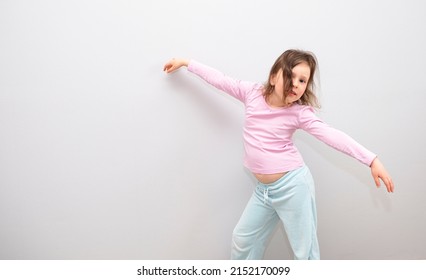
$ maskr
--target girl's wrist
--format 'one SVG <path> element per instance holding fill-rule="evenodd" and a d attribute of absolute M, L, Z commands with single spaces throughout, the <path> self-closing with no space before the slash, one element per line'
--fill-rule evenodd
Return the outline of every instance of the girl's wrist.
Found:
<path fill-rule="evenodd" d="M 182 59 L 181 63 L 182 63 L 183 66 L 188 67 L 189 63 L 189 59 Z"/>

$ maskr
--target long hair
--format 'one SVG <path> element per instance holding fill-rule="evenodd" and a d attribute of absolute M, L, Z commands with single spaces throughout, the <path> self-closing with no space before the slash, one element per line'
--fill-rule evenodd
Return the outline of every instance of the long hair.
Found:
<path fill-rule="evenodd" d="M 310 69 L 310 76 L 308 80 L 306 90 L 302 96 L 297 102 L 299 104 L 312 106 L 317 108 L 321 107 L 314 92 L 315 87 L 314 80 L 315 73 L 317 66 L 317 60 L 314 54 L 310 52 L 298 50 L 290 49 L 281 54 L 277 59 L 273 65 L 270 71 L 268 81 L 264 85 L 264 94 L 265 99 L 269 97 L 274 91 L 274 86 L 270 82 L 273 76 L 277 74 L 280 69 L 282 70 L 283 79 L 284 85 L 283 99 L 284 101 L 288 94 L 292 89 L 292 69 L 297 65 L 301 63 L 307 63 Z"/>

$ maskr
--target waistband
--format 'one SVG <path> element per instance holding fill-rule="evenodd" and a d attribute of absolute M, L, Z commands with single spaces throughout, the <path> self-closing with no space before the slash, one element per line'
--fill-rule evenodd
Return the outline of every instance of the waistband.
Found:
<path fill-rule="evenodd" d="M 302 166 L 296 169 L 289 171 L 284 175 L 280 178 L 274 182 L 266 184 L 259 182 L 258 181 L 257 185 L 265 188 L 273 188 L 281 185 L 286 181 L 290 180 L 296 176 L 297 176 L 309 168 L 305 165 Z"/>
<path fill-rule="evenodd" d="M 307 166 L 305 165 L 304 165 L 294 170 L 288 172 L 279 179 L 276 181 L 272 183 L 266 184 L 259 182 L 258 181 L 257 188 L 261 191 L 263 191 L 263 201 L 265 205 L 269 197 L 269 190 L 273 191 L 280 188 L 293 179 L 301 174 L 305 173 L 309 170 Z"/>

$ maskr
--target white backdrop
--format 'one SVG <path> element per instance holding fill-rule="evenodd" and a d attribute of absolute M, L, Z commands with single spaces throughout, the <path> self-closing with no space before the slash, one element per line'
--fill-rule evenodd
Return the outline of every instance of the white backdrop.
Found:
<path fill-rule="evenodd" d="M 313 51 L 319 60 L 322 110 L 318 113 L 325 121 L 349 134 L 380 157 L 395 181 L 397 191 L 389 196 L 383 188 L 376 190 L 368 168 L 354 160 L 333 150 L 304 132 L 297 133 L 295 140 L 316 180 L 320 248 L 323 259 L 426 259 L 426 189 L 422 174 L 426 169 L 426 135 L 425 122 L 426 85 L 424 81 L 426 58 L 426 4 L 422 1 L 406 0 L 384 1 L 296 1 L 154 0 L 17 1 L 1 0 L 0 6 L 0 259 L 229 259 L 232 231 L 256 183 L 242 164 L 242 139 L 243 107 L 238 102 L 214 89 L 183 69 L 169 76 L 162 72 L 162 66 L 171 57 L 194 58 L 238 79 L 264 82 L 274 61 L 285 49 L 296 48 Z M 293 258 L 282 227 L 278 227 L 264 258 L 270 259 Z"/>

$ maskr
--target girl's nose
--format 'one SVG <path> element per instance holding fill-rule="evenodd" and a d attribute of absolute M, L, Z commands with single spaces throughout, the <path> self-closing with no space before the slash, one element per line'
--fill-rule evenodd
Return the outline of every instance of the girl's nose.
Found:
<path fill-rule="evenodd" d="M 299 84 L 297 80 L 293 81 L 293 87 L 297 88 Z"/>

